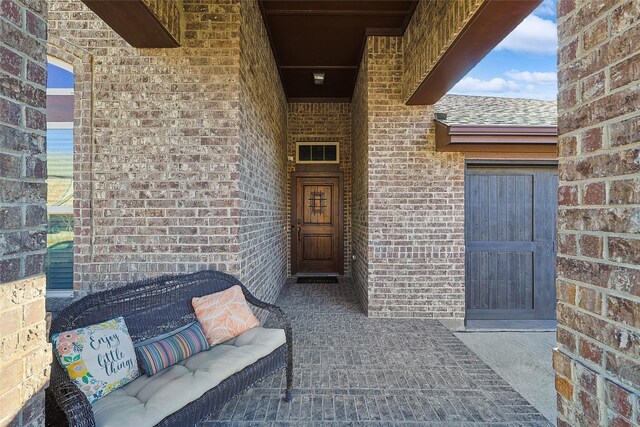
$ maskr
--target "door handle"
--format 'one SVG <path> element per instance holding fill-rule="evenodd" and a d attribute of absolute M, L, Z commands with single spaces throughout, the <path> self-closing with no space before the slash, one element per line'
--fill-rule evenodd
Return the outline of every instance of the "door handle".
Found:
<path fill-rule="evenodd" d="M 301 239 L 301 225 L 298 225 L 297 230 L 297 240 L 300 241 Z"/>

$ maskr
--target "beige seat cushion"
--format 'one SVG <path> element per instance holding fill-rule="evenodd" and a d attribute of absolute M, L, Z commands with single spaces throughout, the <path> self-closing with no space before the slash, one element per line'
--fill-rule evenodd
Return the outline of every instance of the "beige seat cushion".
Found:
<path fill-rule="evenodd" d="M 269 354 L 286 342 L 285 334 L 282 329 L 268 329 L 256 326 L 235 338 L 215 346 L 207 351 L 196 354 L 166 369 L 151 377 L 143 375 L 125 386 L 96 401 L 92 406 L 96 421 L 97 427 L 137 427 L 152 426 L 189 403 L 195 400 L 227 378 Z"/>

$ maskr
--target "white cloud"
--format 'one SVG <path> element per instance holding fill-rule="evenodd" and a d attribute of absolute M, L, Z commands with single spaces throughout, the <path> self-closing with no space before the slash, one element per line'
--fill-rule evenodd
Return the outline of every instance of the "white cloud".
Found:
<path fill-rule="evenodd" d="M 478 79 L 473 77 L 466 77 L 459 81 L 449 92 L 455 94 L 522 98 L 541 99 L 545 99 L 549 100 L 557 98 L 557 91 L 555 73 L 521 71 L 514 70 L 504 73 L 511 79 L 506 79 L 501 77 L 497 77 L 487 80 Z"/>
<path fill-rule="evenodd" d="M 513 80 L 533 83 L 546 84 L 555 84 L 557 81 L 557 72 L 535 72 L 512 70 L 506 72 L 505 75 Z"/>
<path fill-rule="evenodd" d="M 471 77 L 466 77 L 456 84 L 452 90 L 464 91 L 487 92 L 500 92 L 517 89 L 518 87 L 517 83 L 500 78 L 497 77 L 490 80 L 482 80 Z"/>
<path fill-rule="evenodd" d="M 495 50 L 510 50 L 516 52 L 522 52 L 542 54 L 555 54 L 557 51 L 557 30 L 556 25 L 553 21 L 544 19 L 534 15 L 529 15 L 501 42 L 496 46 Z"/>

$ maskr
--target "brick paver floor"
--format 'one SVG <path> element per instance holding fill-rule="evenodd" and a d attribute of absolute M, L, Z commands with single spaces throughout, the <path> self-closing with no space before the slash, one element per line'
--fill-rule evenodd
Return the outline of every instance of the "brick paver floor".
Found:
<path fill-rule="evenodd" d="M 207 427 L 218 425 L 286 425 L 295 426 L 318 425 L 356 425 L 377 426 L 381 425 L 524 426 L 551 426 L 542 415 L 438 321 L 411 319 L 372 319 L 364 316 L 348 280 L 338 284 L 286 284 L 277 304 L 292 318 L 294 349 L 294 398 L 289 404 L 281 400 L 285 374 L 275 374 L 228 404 L 200 425 Z"/>

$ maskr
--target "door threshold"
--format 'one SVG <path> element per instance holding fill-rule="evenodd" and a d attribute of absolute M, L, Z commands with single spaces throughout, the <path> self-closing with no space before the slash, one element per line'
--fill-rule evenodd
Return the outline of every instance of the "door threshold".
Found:
<path fill-rule="evenodd" d="M 467 320 L 465 323 L 465 327 L 464 332 L 549 332 L 556 331 L 557 324 L 557 320 Z"/>
<path fill-rule="evenodd" d="M 298 273 L 293 275 L 294 278 L 301 277 L 337 277 L 341 276 L 337 273 Z"/>

